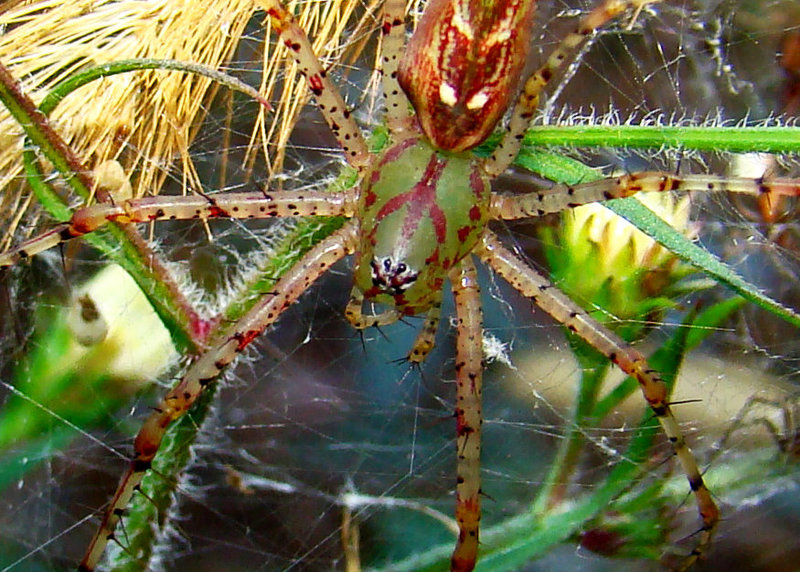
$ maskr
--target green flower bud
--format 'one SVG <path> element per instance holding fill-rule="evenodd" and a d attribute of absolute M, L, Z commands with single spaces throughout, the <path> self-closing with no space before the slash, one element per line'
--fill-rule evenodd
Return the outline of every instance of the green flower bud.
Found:
<path fill-rule="evenodd" d="M 646 322 L 658 319 L 666 309 L 674 306 L 675 283 L 692 269 L 681 263 L 678 258 L 635 227 L 600 204 L 594 203 L 571 209 L 563 214 L 560 228 L 544 230 L 545 252 L 555 284 L 577 302 L 592 312 L 593 316 L 630 341 L 643 336 Z M 689 197 L 678 198 L 668 193 L 642 193 L 634 196 L 675 228 L 686 233 L 689 225 Z"/>

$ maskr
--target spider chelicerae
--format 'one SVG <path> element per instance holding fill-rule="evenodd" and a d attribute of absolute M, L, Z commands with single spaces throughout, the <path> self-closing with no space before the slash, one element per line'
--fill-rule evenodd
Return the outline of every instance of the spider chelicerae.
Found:
<path fill-rule="evenodd" d="M 156 454 L 169 424 L 184 415 L 203 392 L 241 352 L 341 258 L 354 254 L 355 284 L 345 315 L 357 330 L 386 325 L 410 315 L 424 315 L 423 326 L 407 357 L 418 364 L 430 353 L 439 319 L 443 288 L 448 280 L 454 292 L 457 319 L 456 392 L 457 473 L 456 512 L 459 534 L 451 565 L 453 570 L 472 570 L 479 553 L 482 338 L 481 308 L 474 260 L 475 256 L 524 295 L 638 381 L 645 398 L 661 424 L 688 479 L 699 508 L 701 523 L 697 544 L 687 562 L 697 558 L 711 539 L 719 513 L 672 413 L 664 384 L 641 353 L 599 324 L 499 241 L 488 227 L 489 220 L 514 220 L 563 211 L 577 205 L 632 195 L 640 191 L 691 190 L 729 190 L 763 196 L 798 194 L 795 183 L 775 180 L 769 182 L 708 176 L 680 177 L 654 172 L 630 174 L 593 183 L 554 187 L 551 191 L 512 197 L 491 192 L 489 182 L 509 168 L 537 105 L 539 93 L 591 31 L 631 7 L 640 8 L 647 0 L 607 0 L 591 12 L 524 84 L 512 108 L 502 140 L 488 159 L 475 159 L 468 151 L 485 140 L 510 105 L 525 61 L 527 36 L 517 31 L 530 29 L 535 3 L 510 1 L 494 10 L 480 10 L 481 3 L 432 0 L 405 51 L 404 1 L 388 0 L 383 11 L 383 88 L 391 143 L 379 154 L 373 154 L 301 30 L 279 2 L 263 2 L 273 26 L 307 78 L 318 105 L 345 155 L 362 179 L 358 186 L 337 194 L 317 191 L 275 191 L 175 198 L 159 197 L 97 204 L 76 211 L 69 222 L 0 256 L 0 266 L 7 266 L 61 242 L 90 233 L 110 221 L 125 223 L 175 218 L 253 218 L 311 216 L 341 216 L 349 219 L 340 229 L 311 249 L 254 308 L 212 343 L 157 406 L 136 436 L 133 459 L 81 564 L 81 570 L 94 570 L 124 511 Z M 362 311 L 367 301 L 387 308 L 376 315 Z M 443 53 L 450 56 L 448 65 L 442 65 Z M 472 52 L 460 44 L 479 47 Z"/>

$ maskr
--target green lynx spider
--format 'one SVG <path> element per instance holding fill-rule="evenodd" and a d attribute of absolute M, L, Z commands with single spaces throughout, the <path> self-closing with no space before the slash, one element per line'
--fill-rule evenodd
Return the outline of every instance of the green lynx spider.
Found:
<path fill-rule="evenodd" d="M 701 522 L 697 543 L 686 563 L 696 560 L 710 541 L 720 515 L 669 406 L 665 386 L 640 352 L 606 329 L 503 245 L 488 228 L 489 220 L 537 217 L 587 203 L 632 195 L 639 191 L 722 190 L 759 195 L 798 195 L 798 185 L 786 180 L 759 181 L 708 176 L 678 177 L 650 171 L 517 197 L 491 193 L 489 182 L 507 169 L 518 152 L 522 136 L 536 108 L 539 93 L 589 34 L 630 7 L 639 8 L 650 0 L 607 0 L 591 12 L 527 81 L 511 111 L 503 139 L 490 158 L 480 161 L 465 151 L 485 140 L 513 98 L 525 47 L 521 47 L 497 64 L 503 75 L 476 85 L 474 77 L 459 83 L 440 68 L 437 81 L 428 76 L 428 92 L 413 76 L 421 61 L 435 61 L 448 48 L 447 37 L 469 37 L 482 46 L 507 42 L 521 26 L 529 28 L 536 2 L 517 0 L 498 1 L 496 9 L 477 8 L 486 2 L 463 0 L 432 0 L 405 56 L 404 1 L 386 0 L 383 19 L 383 88 L 392 143 L 381 155 L 370 155 L 363 135 L 311 49 L 308 39 L 279 1 L 263 1 L 273 26 L 307 79 L 319 107 L 349 162 L 361 174 L 360 186 L 338 194 L 313 191 L 276 191 L 183 197 L 153 197 L 93 205 L 77 210 L 70 221 L 0 256 L 0 266 L 8 266 L 62 242 L 88 233 L 111 221 L 133 223 L 165 219 L 252 218 L 311 216 L 344 216 L 351 220 L 308 252 L 254 308 L 194 362 L 147 419 L 135 439 L 132 461 L 79 568 L 94 571 L 125 509 L 151 463 L 170 424 L 185 414 L 205 388 L 217 380 L 224 369 L 339 259 L 355 255 L 355 285 L 345 316 L 357 330 L 391 323 L 406 315 L 425 314 L 425 323 L 407 359 L 421 363 L 433 346 L 445 280 L 449 279 L 455 296 L 457 320 L 456 397 L 457 457 L 456 518 L 460 531 L 451 562 L 452 570 L 472 570 L 478 556 L 481 491 L 480 484 L 482 341 L 482 317 L 473 254 L 571 331 L 587 341 L 635 379 L 673 447 L 698 504 Z M 452 123 L 446 114 L 479 109 L 494 102 L 499 112 L 444 137 L 442 125 Z M 388 310 L 375 316 L 362 313 L 364 300 L 383 304 Z M 410 94 L 417 115 L 411 115 L 404 91 Z M 464 55 L 464 66 L 478 66 Z"/>

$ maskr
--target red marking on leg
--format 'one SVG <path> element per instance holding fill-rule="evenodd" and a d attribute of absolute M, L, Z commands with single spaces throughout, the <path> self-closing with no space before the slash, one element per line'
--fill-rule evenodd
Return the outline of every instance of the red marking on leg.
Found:
<path fill-rule="evenodd" d="M 250 331 L 235 334 L 234 338 L 238 341 L 237 352 L 239 352 L 246 348 L 261 332 L 260 330 L 248 330 Z"/>
<path fill-rule="evenodd" d="M 318 96 L 323 93 L 324 89 L 322 78 L 317 74 L 315 74 L 308 77 L 310 88 L 315 95 Z"/>
<path fill-rule="evenodd" d="M 459 499 L 460 508 L 469 515 L 477 514 L 480 509 L 480 504 L 479 500 L 477 496 L 473 496 L 466 500 Z"/>
<path fill-rule="evenodd" d="M 212 218 L 228 218 L 230 217 L 229 213 L 220 207 L 213 204 L 208 206 L 208 216 Z"/>
<path fill-rule="evenodd" d="M 474 432 L 474 429 L 466 422 L 465 417 L 465 413 L 463 409 L 457 408 L 455 411 L 456 423 L 457 421 L 456 432 L 458 437 L 462 437 L 470 434 Z"/>

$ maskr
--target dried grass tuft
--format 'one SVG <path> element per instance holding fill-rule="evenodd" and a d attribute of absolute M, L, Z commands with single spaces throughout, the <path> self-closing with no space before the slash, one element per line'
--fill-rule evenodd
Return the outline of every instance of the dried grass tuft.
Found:
<path fill-rule="evenodd" d="M 210 0 L 204 3 L 181 0 L 44 0 L 6 4 L 0 11 L 0 57 L 34 101 L 39 102 L 54 85 L 84 67 L 133 58 L 175 59 L 222 70 L 231 61 L 257 7 L 251 0 Z M 157 194 L 169 176 L 181 181 L 185 192 L 202 187 L 189 148 L 217 87 L 207 78 L 176 72 L 149 70 L 114 76 L 90 83 L 64 99 L 52 115 L 53 124 L 89 170 L 110 159 L 119 161 L 132 181 L 135 195 Z M 250 164 L 259 153 L 268 157 L 275 149 L 284 149 L 298 112 L 308 100 L 307 89 L 283 53 L 277 53 L 269 30 L 263 29 L 264 52 L 260 90 L 269 98 L 281 96 L 273 115 L 262 114 L 251 136 Z M 21 173 L 22 132 L 5 110 L 0 108 L 0 252 L 22 239 L 16 234 L 32 202 Z M 315 47 L 325 62 L 338 62 L 349 39 L 342 34 L 357 8 L 364 8 L 359 0 L 287 2 L 298 13 L 299 22 L 315 40 Z M 29 234 L 35 225 L 30 220 L 21 234 Z M 374 0 L 367 13 L 373 13 L 380 1 Z M 375 26 L 374 19 L 368 19 L 368 26 Z"/>

